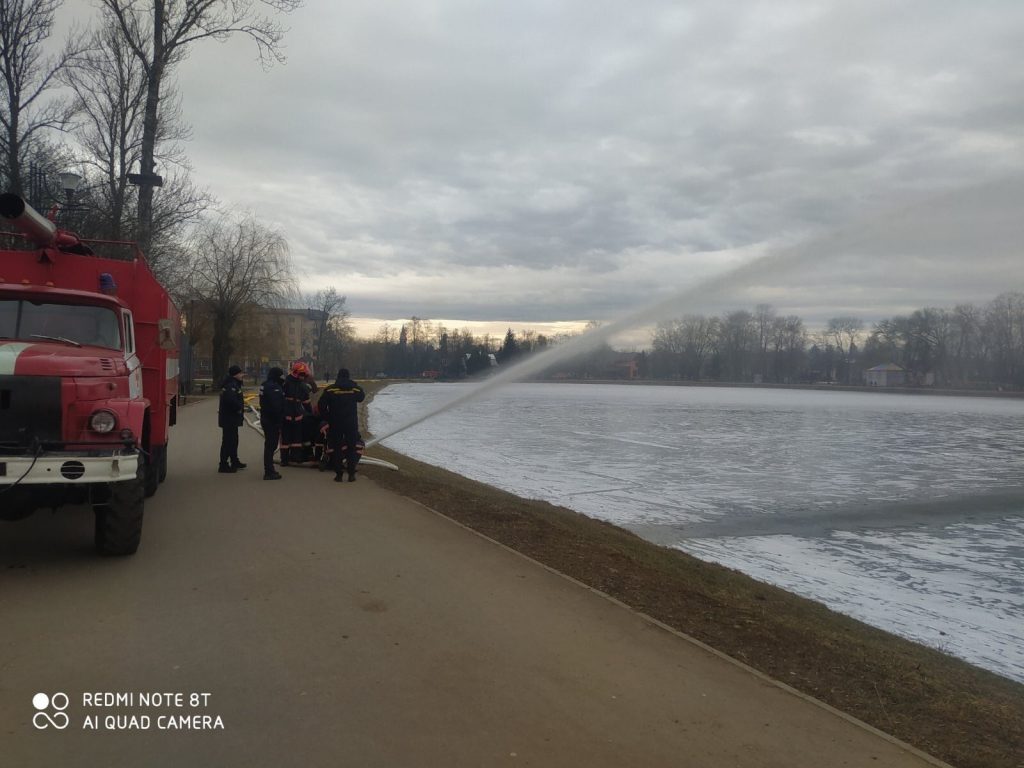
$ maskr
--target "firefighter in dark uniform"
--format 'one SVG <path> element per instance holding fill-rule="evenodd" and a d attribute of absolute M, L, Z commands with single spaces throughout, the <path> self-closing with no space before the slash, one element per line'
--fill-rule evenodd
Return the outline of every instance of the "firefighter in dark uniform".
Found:
<path fill-rule="evenodd" d="M 222 432 L 219 469 L 219 473 L 233 473 L 240 469 L 244 469 L 247 465 L 241 462 L 238 457 L 239 429 L 243 424 L 244 412 L 244 397 L 242 391 L 242 369 L 236 365 L 231 365 L 223 383 L 219 401 L 218 422 Z"/>
<path fill-rule="evenodd" d="M 280 441 L 285 408 L 285 398 L 282 386 L 284 371 L 278 367 L 273 367 L 268 372 L 267 379 L 260 387 L 259 393 L 261 426 L 264 432 L 264 480 L 271 480 L 281 479 L 281 475 L 274 469 L 273 458 Z"/>
<path fill-rule="evenodd" d="M 309 395 L 316 389 L 310 371 L 306 363 L 296 362 L 283 384 L 285 400 L 284 420 L 281 437 L 281 465 L 286 466 L 312 460 L 312 440 L 305 423 L 312 417 L 312 408 Z"/>
<path fill-rule="evenodd" d="M 355 481 L 356 469 L 363 445 L 358 428 L 358 404 L 365 399 L 365 391 L 350 378 L 350 373 L 346 368 L 339 369 L 337 380 L 322 393 L 318 405 L 321 416 L 329 425 L 328 444 L 332 454 L 333 467 L 336 474 L 334 480 L 341 483 L 344 479 L 344 470 L 347 470 L 349 483 Z"/>

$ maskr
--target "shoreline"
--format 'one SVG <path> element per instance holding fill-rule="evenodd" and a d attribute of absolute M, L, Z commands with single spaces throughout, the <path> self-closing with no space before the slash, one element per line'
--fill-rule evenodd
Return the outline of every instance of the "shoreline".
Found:
<path fill-rule="evenodd" d="M 832 611 L 818 603 L 755 580 L 735 571 L 647 541 L 627 530 L 548 503 L 522 498 L 400 454 L 377 444 L 373 455 L 399 464 L 399 473 L 367 466 L 365 474 L 377 484 L 412 499 L 601 592 L 772 677 L 960 768 L 1019 768 L 1018 746 L 1024 742 L 1024 685 Z M 363 420 L 372 395 L 394 381 L 366 382 L 368 398 L 363 405 Z M 573 381 L 568 383 L 662 384 L 658 382 Z M 837 386 L 816 387 L 834 392 Z"/>

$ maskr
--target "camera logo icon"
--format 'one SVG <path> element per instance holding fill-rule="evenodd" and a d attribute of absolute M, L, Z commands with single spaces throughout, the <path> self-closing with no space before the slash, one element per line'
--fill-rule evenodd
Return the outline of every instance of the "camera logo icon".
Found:
<path fill-rule="evenodd" d="M 33 696 L 32 701 L 33 706 L 37 710 L 33 716 L 32 721 L 36 729 L 42 730 L 52 727 L 59 730 L 67 728 L 70 722 L 69 716 L 64 712 L 69 704 L 69 697 L 64 693 L 60 692 L 49 695 L 40 692 Z M 49 711 L 52 707 L 53 713 Z"/>

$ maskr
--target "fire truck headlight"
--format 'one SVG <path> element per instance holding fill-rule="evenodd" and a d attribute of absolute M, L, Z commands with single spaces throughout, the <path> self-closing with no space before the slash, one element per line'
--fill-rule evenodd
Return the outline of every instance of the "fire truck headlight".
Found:
<path fill-rule="evenodd" d="M 104 434 L 111 432 L 117 426 L 117 420 L 115 414 L 110 411 L 104 410 L 98 410 L 91 415 L 89 422 L 90 429 L 96 432 Z"/>

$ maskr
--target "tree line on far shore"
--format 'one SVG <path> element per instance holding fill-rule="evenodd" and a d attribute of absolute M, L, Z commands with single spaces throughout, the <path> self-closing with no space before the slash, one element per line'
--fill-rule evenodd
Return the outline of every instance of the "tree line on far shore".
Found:
<path fill-rule="evenodd" d="M 878 365 L 895 364 L 904 369 L 906 385 L 969 389 L 1024 389 L 1024 292 L 1007 292 L 984 305 L 959 304 L 952 308 L 929 307 L 882 320 L 869 327 L 859 318 L 847 316 L 831 318 L 824 329 L 811 331 L 800 317 L 779 315 L 769 304 L 712 316 L 690 314 L 658 323 L 649 350 L 620 352 L 605 344 L 588 353 L 555 363 L 537 378 L 558 379 L 631 379 L 780 384 L 865 384 L 865 371 Z M 385 325 L 372 339 L 356 339 L 349 332 L 338 350 L 352 370 L 363 376 L 456 379 L 484 375 L 496 366 L 507 366 L 565 340 L 568 336 L 549 337 L 532 331 L 507 331 L 503 340 L 448 328 L 418 317 L 396 329 Z"/>
<path fill-rule="evenodd" d="M 653 336 L 648 375 L 655 378 L 791 384 L 825 382 L 850 385 L 865 384 L 864 372 L 878 365 L 896 364 L 906 372 L 906 384 L 954 388 L 1024 388 L 1024 293 L 1007 292 L 983 306 L 961 303 L 952 308 L 929 307 L 884 319 L 868 327 L 861 319 L 847 316 L 831 318 L 824 329 L 810 332 L 798 316 L 779 316 L 770 305 L 758 305 L 753 312 L 741 310 L 710 318 L 692 315 L 661 323 Z"/>

